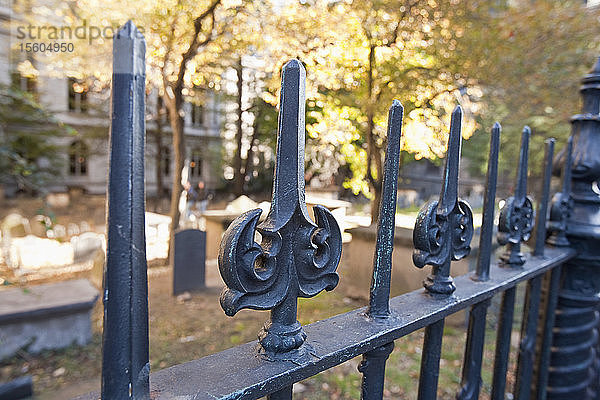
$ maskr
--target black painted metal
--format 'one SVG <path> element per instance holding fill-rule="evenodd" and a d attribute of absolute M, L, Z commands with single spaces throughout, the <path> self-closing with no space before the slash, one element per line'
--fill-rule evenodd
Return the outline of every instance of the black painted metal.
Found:
<path fill-rule="evenodd" d="M 394 348 L 394 342 L 390 342 L 382 346 L 378 347 L 363 354 L 363 359 L 357 369 L 363 374 L 363 376 L 361 387 L 361 399 L 366 400 L 379 400 L 383 398 L 386 361 Z"/>
<path fill-rule="evenodd" d="M 600 57 L 589 74 L 583 78 L 581 92 L 583 99 L 583 112 L 571 118 L 573 142 L 571 176 L 573 207 L 567 221 L 566 236 L 572 247 L 577 250 L 577 256 L 563 265 L 561 282 L 553 332 L 550 368 L 546 398 L 551 400 L 572 398 L 597 399 L 598 365 L 597 343 L 598 339 L 598 309 L 600 305 L 600 190 L 597 185 L 600 180 Z M 559 158 L 555 171 L 565 168 L 568 156 L 563 151 Z"/>
<path fill-rule="evenodd" d="M 544 172 L 542 184 L 542 188 L 540 201 L 538 205 L 535 246 L 533 254 L 535 256 L 542 257 L 544 254 L 544 247 L 546 239 L 546 223 L 548 210 L 547 209 L 550 192 L 550 188 L 552 173 L 552 162 L 554 154 L 555 138 L 550 138 L 545 141 Z"/>
<path fill-rule="evenodd" d="M 399 101 L 395 100 L 389 110 L 388 123 L 387 148 L 385 157 L 382 196 L 379 212 L 377 237 L 373 265 L 373 274 L 371 284 L 369 305 L 367 309 L 367 317 L 377 319 L 386 318 L 390 316 L 389 305 L 389 300 L 392 264 L 392 254 L 394 246 L 395 219 L 400 153 L 400 148 L 403 108 Z M 362 399 L 381 399 L 383 395 L 383 389 L 386 361 L 394 347 L 394 343 L 392 342 L 364 354 L 363 359 L 358 369 L 363 374 L 362 385 Z"/>
<path fill-rule="evenodd" d="M 419 269 L 429 264 L 433 266 L 432 273 L 424 280 L 424 286 L 429 295 L 451 295 L 456 289 L 450 273 L 451 260 L 460 260 L 470 253 L 470 243 L 473 233 L 473 221 L 471 207 L 465 202 L 458 199 L 458 179 L 462 137 L 461 132 L 462 108 L 458 105 L 452 113 L 443 183 L 439 201 L 430 201 L 419 211 L 413 233 L 414 250 L 413 255 L 413 262 Z M 421 366 L 421 372 L 418 393 L 418 400 L 436 399 L 444 322 L 443 318 L 426 327 Z"/>
<path fill-rule="evenodd" d="M 425 327 L 418 399 L 436 399 L 445 316 L 470 307 L 469 325 L 459 400 L 475 400 L 479 396 L 487 310 L 491 297 L 502 292 L 491 399 L 505 399 L 516 286 L 520 282 L 528 282 L 516 376 L 515 397 L 521 399 L 597 398 L 600 368 L 598 335 L 600 295 L 600 61 L 583 81 L 584 113 L 573 117 L 573 135 L 560 157 L 563 173 L 562 192 L 554 197 L 551 213 L 549 247 L 544 246 L 554 140 L 546 141 L 545 173 L 538 215 L 534 256 L 521 253 L 521 242 L 530 238 L 535 213 L 526 189 L 530 128 L 523 130 L 515 193 L 500 211 L 498 241 L 508 247 L 497 263 L 491 253 L 500 128 L 497 122 L 492 129 L 479 257 L 476 272 L 453 279 L 450 275 L 450 262 L 468 256 L 473 229 L 472 213 L 468 204 L 457 198 L 461 139 L 461 107 L 452 113 L 444 178 L 439 200 L 427 203 L 420 211 L 415 225 L 413 261 L 417 267 L 432 265 L 432 272 L 424 282 L 425 289 L 389 299 L 402 116 L 402 106 L 395 100 L 389 114 L 388 141 L 369 306 L 302 327 L 297 320 L 297 297 L 311 297 L 324 290 L 331 290 L 339 283 L 336 270 L 341 254 L 341 232 L 331 213 L 321 206 L 314 207 L 315 223 L 309 216 L 304 197 L 304 67 L 294 59 L 283 68 L 276 166 L 272 205 L 265 221 L 259 224 L 260 210 L 247 211 L 234 221 L 224 235 L 219 255 L 219 268 L 226 285 L 220 303 L 228 316 L 244 308 L 271 310 L 271 316 L 256 341 L 152 374 L 152 398 L 253 399 L 266 395 L 271 400 L 292 399 L 294 383 L 362 354 L 362 399 L 382 399 L 386 361 L 394 347 L 394 340 Z M 105 277 L 102 398 L 149 398 L 147 288 L 144 227 L 144 40 L 130 21 L 115 38 L 108 221 L 108 253 Z M 547 277 L 542 295 L 542 275 Z M 263 240 L 255 242 L 256 230 Z"/>
<path fill-rule="evenodd" d="M 546 248 L 546 258 L 529 257 L 523 268 L 499 268 L 495 260 L 490 267 L 490 280 L 474 284 L 469 274 L 455 278 L 457 288 L 453 296 L 430 296 L 421 289 L 390 299 L 391 317 L 375 322 L 365 317 L 366 307 L 355 310 L 313 323 L 304 327 L 307 334 L 307 345 L 312 348 L 311 357 L 298 360 L 271 361 L 256 355 L 257 340 L 205 357 L 153 373 L 151 378 L 152 392 L 159 399 L 170 399 L 180 396 L 196 399 L 256 399 L 300 381 L 409 334 L 445 317 L 476 304 L 560 265 L 575 255 L 570 248 Z"/>
<path fill-rule="evenodd" d="M 442 189 L 439 201 L 435 200 L 426 203 L 418 213 L 413 234 L 413 240 L 415 248 L 413 255 L 413 262 L 417 267 L 422 268 L 426 265 L 433 265 L 432 273 L 424 280 L 424 286 L 429 293 L 449 295 L 456 289 L 450 274 L 450 265 L 452 260 L 459 260 L 467 256 L 470 251 L 470 243 L 473 233 L 473 221 L 471 208 L 466 202 L 458 199 L 458 179 L 462 137 L 461 133 L 462 113 L 461 107 L 457 106 L 452 114 Z"/>
<path fill-rule="evenodd" d="M 535 389 L 535 398 L 538 400 L 546 400 L 548 381 L 548 376 L 553 335 L 552 329 L 555 322 L 555 312 L 557 305 L 561 271 L 560 266 L 545 274 L 550 274 L 547 290 L 545 295 L 546 299 L 546 305 L 543 317 L 544 324 L 541 333 L 541 343 L 539 347 L 539 362 L 537 370 L 537 383 Z"/>
<path fill-rule="evenodd" d="M 503 294 L 500 312 L 500 318 L 497 330 L 497 334 L 491 396 L 491 400 L 504 400 L 506 396 L 506 378 L 510 353 L 510 347 L 514 310 L 516 287 L 508 288 Z"/>
<path fill-rule="evenodd" d="M 500 124 L 496 122 L 493 127 L 491 132 L 486 185 L 483 207 L 482 224 L 476 270 L 474 280 L 481 281 L 485 281 L 489 279 L 489 270 L 492 248 L 495 202 L 496 194 L 497 178 L 501 128 Z"/>
<path fill-rule="evenodd" d="M 473 400 L 478 399 L 481 385 L 481 370 L 485 333 L 487 309 L 490 301 L 485 301 L 475 305 L 470 309 L 469 322 L 462 373 L 461 388 L 457 396 L 458 400 Z M 472 280 L 479 281 L 489 281 L 489 272 L 493 235 L 494 213 L 497 178 L 501 125 L 495 122 L 491 132 L 486 187 L 484 201 L 482 223 L 476 270 Z"/>
<path fill-rule="evenodd" d="M 489 299 L 471 307 L 469 315 L 469 323 L 467 339 L 466 343 L 461 383 L 461 388 L 457 396 L 457 400 L 475 400 L 479 398 L 479 394 L 482 382 L 481 377 L 481 371 L 483 352 L 485 339 L 486 317 L 489 304 Z"/>
<path fill-rule="evenodd" d="M 310 349 L 306 346 L 301 347 L 307 337 L 297 319 L 297 297 L 313 297 L 323 290 L 331 290 L 337 285 L 339 278 L 336 271 L 341 255 L 341 232 L 335 219 L 327 209 L 321 206 L 314 207 L 316 223 L 311 220 L 305 203 L 304 182 L 305 109 L 305 69 L 298 60 L 292 60 L 285 65 L 282 72 L 282 83 L 275 177 L 271 207 L 266 219 L 256 228 L 262 210 L 257 209 L 245 213 L 232 222 L 223 237 L 219 254 L 219 268 L 226 285 L 221 297 L 221 304 L 227 315 L 231 316 L 244 308 L 271 310 L 271 319 L 265 325 L 259 336 L 264 356 L 271 359 L 295 359 L 309 356 Z M 262 237 L 262 243 L 258 244 L 253 240 L 257 228 Z"/>
<path fill-rule="evenodd" d="M 108 224 L 107 258 L 104 279 L 104 319 L 102 375 L 102 399 L 149 399 L 148 320 L 147 267 L 145 249 L 144 147 L 145 131 L 145 40 L 130 20 L 119 31 L 114 39 L 113 52 L 111 143 L 110 171 L 108 191 Z"/>
<path fill-rule="evenodd" d="M 552 200 L 550 215 L 550 219 L 548 229 L 551 233 L 550 237 L 547 239 L 547 243 L 557 246 L 568 246 L 569 242 L 566 236 L 567 224 L 573 205 L 573 200 L 571 194 L 571 170 L 573 142 L 573 137 L 569 137 L 567 147 L 565 154 L 566 159 L 563 165 L 562 180 L 562 191 L 555 194 Z"/>
<path fill-rule="evenodd" d="M 293 386 L 289 386 L 284 388 L 267 396 L 267 400 L 291 400 L 293 395 Z"/>
<path fill-rule="evenodd" d="M 502 245 L 507 245 L 506 252 L 499 258 L 508 266 L 521 266 L 525 261 L 524 255 L 521 252 L 521 242 L 529 239 L 533 227 L 534 213 L 533 203 L 531 199 L 527 194 L 527 180 L 528 160 L 529 140 L 531 133 L 530 128 L 525 126 L 522 133 L 521 144 L 515 191 L 514 195 L 507 199 L 500 212 L 498 230 L 498 242 Z"/>
<path fill-rule="evenodd" d="M 33 395 L 33 383 L 32 376 L 26 375 L 8 382 L 2 383 L 0 385 L 0 400 L 13 400 L 30 399 Z"/>
<path fill-rule="evenodd" d="M 444 323 L 445 319 L 441 319 L 426 326 L 425 330 L 419 382 L 418 389 L 418 400 L 432 400 L 437 398 L 437 393 L 439 373 L 439 366 L 443 336 Z"/>
<path fill-rule="evenodd" d="M 538 332 L 539 311 L 542 301 L 542 290 L 543 276 L 539 276 L 528 281 L 524 304 L 523 318 L 521 329 L 521 338 L 518 356 L 514 399 L 521 400 L 530 399 L 534 389 L 533 383 L 535 378 L 536 366 L 535 352 L 542 349 L 536 343 Z M 536 233 L 536 241 L 533 255 L 540 258 L 545 254 L 543 245 L 546 233 L 546 223 L 551 175 L 552 169 L 552 160 L 555 140 L 551 138 L 545 141 L 544 175 L 542 183 L 542 192 L 538 208 L 538 213 Z M 551 303 L 557 294 L 546 292 L 547 302 Z"/>
<path fill-rule="evenodd" d="M 381 202 L 379 212 L 376 245 L 373 266 L 373 274 L 371 283 L 369 304 L 367 315 L 373 318 L 386 318 L 389 314 L 389 300 L 392 264 L 392 254 L 394 246 L 395 218 L 398 180 L 400 151 L 400 143 L 402 127 L 403 108 L 399 101 L 395 100 L 389 110 L 387 147 L 385 159 Z"/>
<path fill-rule="evenodd" d="M 528 400 L 531 396 L 535 357 L 535 350 L 539 309 L 541 297 L 541 292 L 542 276 L 538 276 L 528 281 L 524 304 L 524 308 L 521 332 L 521 337 L 518 356 L 515 389 L 515 394 L 514 398 L 518 400 Z"/>

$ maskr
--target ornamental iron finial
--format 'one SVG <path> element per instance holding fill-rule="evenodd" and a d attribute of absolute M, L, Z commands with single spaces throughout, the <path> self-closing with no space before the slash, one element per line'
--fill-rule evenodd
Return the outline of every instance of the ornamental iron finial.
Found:
<path fill-rule="evenodd" d="M 261 209 L 249 211 L 239 216 L 227 229 L 222 240 L 218 259 L 220 272 L 226 285 L 221 296 L 220 303 L 226 314 L 231 317 L 240 310 L 246 308 L 271 311 L 271 317 L 259 334 L 259 341 L 267 357 L 288 359 L 297 357 L 305 352 L 296 350 L 304 343 L 306 335 L 297 319 L 297 297 L 314 297 L 323 290 L 332 290 L 337 285 L 339 278 L 336 271 L 341 255 L 342 242 L 340 229 L 332 214 L 323 206 L 314 206 L 315 223 L 311 220 L 305 202 L 304 181 L 305 111 L 305 69 L 298 60 L 291 60 L 283 68 L 278 133 L 276 165 L 271 208 L 264 222 L 258 225 Z M 259 243 L 255 242 L 255 231 L 260 233 L 263 240 Z"/>
<path fill-rule="evenodd" d="M 392 254 L 394 247 L 395 219 L 397 200 L 398 177 L 400 165 L 401 138 L 402 132 L 403 107 L 398 100 L 393 100 L 388 115 L 387 146 L 385 157 L 383 173 L 382 192 L 377 229 L 376 243 L 373 264 L 373 272 L 370 291 L 369 305 L 367 311 L 367 315 L 374 318 L 385 318 L 390 315 L 389 301 L 392 265 Z"/>
<path fill-rule="evenodd" d="M 532 200 L 527 194 L 527 180 L 529 139 L 531 134 L 530 128 L 525 126 L 522 133 L 519 162 L 517 172 L 516 186 L 514 195 L 506 200 L 504 205 L 500 211 L 498 230 L 498 242 L 502 245 L 507 245 L 506 251 L 500 258 L 502 264 L 510 266 L 521 266 L 525 261 L 525 257 L 520 250 L 520 245 L 522 241 L 528 240 L 533 229 L 533 224 L 535 213 Z"/>
<path fill-rule="evenodd" d="M 498 162 L 500 145 L 501 125 L 496 121 L 491 129 L 489 156 L 483 207 L 481 231 L 480 235 L 479 250 L 477 257 L 476 271 L 472 279 L 478 281 L 485 281 L 489 280 L 490 274 L 490 255 L 492 252 L 492 248 L 494 224 L 494 214 L 497 182 Z"/>
<path fill-rule="evenodd" d="M 598 198 L 598 182 L 600 178 L 600 140 L 597 140 L 597 125 L 600 118 L 600 56 L 591 70 L 582 80 L 581 93 L 583 101 L 582 112 L 571 117 L 573 142 L 571 171 L 572 185 L 572 196 L 575 201 L 580 199 L 584 202 L 596 202 Z M 554 164 L 555 166 L 554 174 L 558 175 L 559 171 L 563 170 L 566 158 L 566 153 L 564 149 L 558 154 Z"/>
<path fill-rule="evenodd" d="M 571 165 L 572 159 L 573 137 L 571 136 L 568 141 L 565 161 L 563 165 L 562 178 L 562 191 L 555 194 L 552 199 L 548 229 L 551 234 L 546 243 L 556 246 L 569 246 L 569 242 L 566 236 L 567 227 L 567 223 L 574 205 L 571 193 Z"/>
<path fill-rule="evenodd" d="M 425 204 L 418 214 L 413 233 L 413 241 L 415 248 L 413 255 L 413 263 L 420 268 L 429 265 L 433 265 L 433 272 L 424 280 L 424 286 L 428 292 L 447 295 L 454 292 L 455 286 L 450 275 L 451 260 L 459 260 L 467 256 L 470 251 L 470 243 L 473 233 L 473 220 L 472 211 L 467 202 L 458 199 L 458 179 L 462 137 L 461 132 L 462 110 L 458 105 L 452 113 L 443 184 L 439 200 L 434 200 Z"/>

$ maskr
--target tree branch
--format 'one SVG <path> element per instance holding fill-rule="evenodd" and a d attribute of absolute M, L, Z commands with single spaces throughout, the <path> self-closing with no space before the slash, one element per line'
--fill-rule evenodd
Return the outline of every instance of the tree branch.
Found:
<path fill-rule="evenodd" d="M 176 81 L 174 85 L 174 88 L 176 92 L 182 89 L 184 82 L 184 78 L 187 67 L 186 68 L 187 62 L 191 60 L 196 55 L 199 48 L 209 43 L 213 38 L 212 33 L 215 23 L 215 19 L 214 15 L 216 8 L 220 4 L 222 0 L 214 0 L 208 8 L 194 20 L 194 31 L 190 45 L 187 51 L 182 56 Z M 199 36 L 202 31 L 204 23 L 208 17 L 211 21 L 211 25 L 206 37 L 203 41 L 199 41 Z"/>

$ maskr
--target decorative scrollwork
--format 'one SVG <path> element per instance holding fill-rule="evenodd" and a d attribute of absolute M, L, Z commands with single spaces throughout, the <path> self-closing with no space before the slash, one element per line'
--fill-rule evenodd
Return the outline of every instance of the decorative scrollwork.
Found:
<path fill-rule="evenodd" d="M 513 244 L 519 244 L 520 242 L 529 240 L 533 229 L 534 210 L 532 201 L 529 196 L 522 198 L 519 203 L 514 196 L 507 199 L 504 205 L 500 211 L 498 230 L 498 241 L 500 245 Z"/>
<path fill-rule="evenodd" d="M 438 213 L 438 200 L 432 200 L 423 209 L 427 212 L 419 212 L 414 233 L 416 250 L 413 255 L 413 260 L 416 266 L 421 268 L 428 264 L 440 268 L 449 256 L 454 260 L 459 260 L 467 256 L 471 252 L 470 243 L 473 233 L 473 215 L 469 204 L 461 200 L 457 200 L 457 206 L 448 215 Z M 452 231 L 451 235 L 443 234 Z"/>
<path fill-rule="evenodd" d="M 523 130 L 521 143 L 519 163 L 517 171 L 517 179 L 515 195 L 506 200 L 504 205 L 500 211 L 498 230 L 498 242 L 502 245 L 507 245 L 507 251 L 500 258 L 502 264 L 512 266 L 519 266 L 525 263 L 525 257 L 520 250 L 520 243 L 529 239 L 533 230 L 535 214 L 533 203 L 530 197 L 526 195 L 527 185 L 528 152 L 529 142 L 529 138 L 531 133 L 530 128 L 526 126 Z"/>
<path fill-rule="evenodd" d="M 264 248 L 253 240 L 258 222 L 262 209 L 256 209 L 244 213 L 234 220 L 225 233 L 221 244 L 218 261 L 221 275 L 228 289 L 224 290 L 220 300 L 221 305 L 228 316 L 232 316 L 242 308 L 269 309 L 279 304 L 283 299 L 289 285 L 289 277 L 282 276 L 276 268 L 275 261 L 281 247 L 281 239 L 280 235 L 266 236 L 263 241 Z M 264 296 L 270 292 L 280 293 L 280 296 Z"/>
<path fill-rule="evenodd" d="M 562 191 L 555 194 L 552 199 L 550 213 L 550 219 L 548 224 L 548 228 L 550 235 L 547 242 L 555 246 L 569 246 L 569 242 L 566 236 L 567 228 L 567 223 L 573 209 L 574 203 L 571 191 L 571 173 L 573 138 L 571 135 L 568 141 L 566 152 L 566 158 L 563 165 L 562 182 Z"/>
<path fill-rule="evenodd" d="M 222 308 L 230 316 L 245 308 L 264 310 L 272 310 L 270 319 L 259 334 L 260 343 L 268 357 L 293 358 L 299 355 L 289 353 L 303 345 L 306 336 L 297 320 L 297 297 L 313 297 L 323 290 L 333 290 L 340 279 L 336 271 L 341 256 L 342 240 L 340 228 L 330 211 L 321 206 L 314 206 L 315 223 L 310 219 L 304 198 L 304 90 L 305 72 L 303 66 L 296 60 L 291 60 L 283 69 L 280 116 L 275 177 L 271 207 L 266 219 L 259 225 L 260 209 L 246 212 L 233 221 L 223 237 L 219 254 L 219 268 L 226 286 L 220 298 Z M 256 231 L 262 238 L 260 243 L 255 242 Z"/>
<path fill-rule="evenodd" d="M 413 255 L 413 262 L 417 267 L 422 268 L 426 265 L 433 265 L 432 274 L 428 276 L 424 282 L 424 286 L 430 293 L 449 294 L 454 292 L 455 286 L 450 275 L 450 265 L 452 260 L 459 260 L 467 256 L 470 252 L 470 244 L 473 234 L 473 215 L 470 206 L 464 201 L 458 199 L 457 195 L 461 140 L 461 127 L 462 111 L 459 105 L 454 111 L 452 115 L 443 187 L 440 196 L 440 200 L 431 201 L 425 204 L 418 214 L 413 233 L 413 240 L 415 248 Z"/>

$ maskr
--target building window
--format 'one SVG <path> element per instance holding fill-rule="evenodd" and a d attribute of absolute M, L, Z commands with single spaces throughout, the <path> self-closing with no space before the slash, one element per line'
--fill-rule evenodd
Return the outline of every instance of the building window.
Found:
<path fill-rule="evenodd" d="M 192 104 L 191 107 L 191 122 L 192 126 L 203 126 L 204 122 L 204 109 L 202 105 Z"/>
<path fill-rule="evenodd" d="M 164 146 L 161 150 L 161 167 L 163 176 L 168 176 L 170 175 L 171 163 L 171 158 L 170 149 Z"/>
<path fill-rule="evenodd" d="M 190 178 L 201 178 L 202 176 L 202 159 L 200 150 L 194 150 L 191 155 L 190 162 Z"/>
<path fill-rule="evenodd" d="M 87 175 L 88 167 L 87 162 L 88 164 L 89 151 L 87 146 L 82 140 L 77 140 L 70 145 L 69 152 L 69 171 L 70 175 L 75 176 L 80 176 Z"/>
<path fill-rule="evenodd" d="M 87 112 L 88 110 L 87 93 L 88 89 L 86 85 L 79 81 L 73 78 L 69 78 L 68 81 L 69 95 L 69 99 L 68 103 L 69 111 L 80 112 Z"/>
<path fill-rule="evenodd" d="M 23 91 L 31 93 L 35 93 L 37 88 L 37 83 L 35 77 L 29 77 L 21 75 L 19 72 L 13 72 L 11 75 L 12 86 L 17 89 Z"/>

